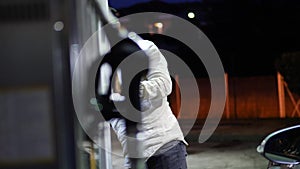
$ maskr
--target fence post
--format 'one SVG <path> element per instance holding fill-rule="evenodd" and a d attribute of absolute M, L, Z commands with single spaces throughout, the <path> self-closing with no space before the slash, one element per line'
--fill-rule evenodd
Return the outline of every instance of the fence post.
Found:
<path fill-rule="evenodd" d="M 284 85 L 284 81 L 282 76 L 278 71 L 277 73 L 277 80 L 278 92 L 279 110 L 279 114 L 280 118 L 284 118 L 286 117 L 285 104 L 285 96 Z"/>
<path fill-rule="evenodd" d="M 181 104 L 180 95 L 179 81 L 179 77 L 176 73 L 175 78 L 175 83 L 176 81 L 175 88 L 175 109 L 177 118 L 180 118 L 181 117 L 180 110 L 180 102 Z"/>
<path fill-rule="evenodd" d="M 229 86 L 228 77 L 228 73 L 225 73 L 225 85 L 226 95 L 225 110 L 226 119 L 230 119 L 230 109 L 229 94 Z"/>

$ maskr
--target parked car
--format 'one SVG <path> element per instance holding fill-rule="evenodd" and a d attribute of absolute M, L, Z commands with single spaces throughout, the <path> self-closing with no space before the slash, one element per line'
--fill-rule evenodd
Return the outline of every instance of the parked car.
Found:
<path fill-rule="evenodd" d="M 270 134 L 265 138 L 263 140 L 259 146 L 257 148 L 257 152 L 259 153 L 268 160 L 269 160 L 268 169 L 300 169 L 300 125 L 295 125 L 297 126 L 293 126 L 282 129 L 274 132 Z"/>

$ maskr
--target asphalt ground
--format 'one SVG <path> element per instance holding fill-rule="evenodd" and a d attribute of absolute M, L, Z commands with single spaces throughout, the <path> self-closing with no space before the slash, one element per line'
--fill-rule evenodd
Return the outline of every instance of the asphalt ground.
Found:
<path fill-rule="evenodd" d="M 189 146 L 187 146 L 187 150 L 188 154 L 187 159 L 188 168 L 191 169 L 266 169 L 268 164 L 266 159 L 256 152 L 256 148 L 267 135 L 277 130 L 294 125 L 300 124 L 300 119 L 250 119 L 246 120 L 221 120 L 218 126 L 210 138 L 206 142 L 202 143 L 197 142 L 204 123 L 205 122 L 200 120 L 196 121 L 192 128 L 186 136 Z M 113 155 L 112 159 L 113 169 L 123 169 L 123 157 Z M 113 143 L 113 148 L 115 152 L 122 153 L 118 143 Z M 183 129 L 185 124 L 191 123 L 187 120 L 180 122 Z"/>

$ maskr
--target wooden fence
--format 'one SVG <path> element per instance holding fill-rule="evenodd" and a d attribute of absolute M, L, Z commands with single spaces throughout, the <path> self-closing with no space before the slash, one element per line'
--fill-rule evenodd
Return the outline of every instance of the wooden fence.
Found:
<path fill-rule="evenodd" d="M 300 117 L 300 101 L 298 96 L 290 92 L 286 83 L 278 76 L 272 76 L 239 77 L 227 77 L 225 81 L 227 86 L 227 101 L 224 108 L 223 118 L 232 119 L 244 119 L 269 118 Z M 187 99 L 188 106 L 179 112 L 181 103 L 180 92 L 180 88 L 175 83 L 169 100 L 172 108 L 176 116 L 183 119 L 195 118 L 195 112 L 192 111 L 192 107 L 199 101 L 193 93 L 198 91 L 188 91 L 189 95 Z M 211 97 L 211 87 L 208 78 L 201 78 L 197 80 L 200 97 L 200 104 L 197 116 L 198 119 L 205 119 L 210 109 Z M 179 84 L 189 85 L 192 79 L 187 78 L 177 77 L 177 83 Z"/>

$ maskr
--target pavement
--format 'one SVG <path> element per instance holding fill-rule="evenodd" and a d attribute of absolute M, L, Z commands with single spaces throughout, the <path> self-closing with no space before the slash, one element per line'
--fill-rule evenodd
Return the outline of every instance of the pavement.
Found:
<path fill-rule="evenodd" d="M 264 137 L 273 132 L 280 129 L 298 124 L 300 124 L 300 118 L 287 118 L 285 119 L 250 119 L 228 120 L 221 120 L 216 129 L 211 136 L 206 142 L 221 142 L 225 141 L 226 142 L 231 141 L 254 142 L 261 142 Z M 206 132 L 201 130 L 205 122 L 202 120 L 196 121 L 191 129 L 186 136 L 186 139 L 190 142 L 198 142 L 198 137 L 199 139 L 200 132 Z M 183 125 L 180 127 L 184 128 L 185 124 L 191 123 L 190 121 L 186 120 L 179 122 Z"/>
<path fill-rule="evenodd" d="M 219 143 L 215 142 L 215 143 L 191 144 L 187 149 L 188 153 L 187 162 L 189 169 L 267 169 L 268 161 L 266 160 L 256 152 L 257 143 L 253 142 L 245 142 L 231 141 L 233 142 Z"/>
<path fill-rule="evenodd" d="M 256 148 L 267 135 L 277 130 L 294 125 L 300 124 L 300 119 L 252 119 L 250 120 L 221 120 L 218 126 L 211 137 L 206 142 L 202 143 L 198 142 L 199 135 L 205 121 L 196 121 L 192 128 L 186 136 L 189 146 L 187 146 L 187 150 L 188 154 L 187 159 L 188 169 L 267 169 L 268 161 L 256 152 Z M 113 169 L 123 169 L 123 157 L 119 155 L 112 155 Z M 122 153 L 118 143 L 113 143 L 113 151 L 118 152 L 120 155 Z M 188 121 L 180 121 L 184 128 L 184 124 L 191 123 Z"/>

